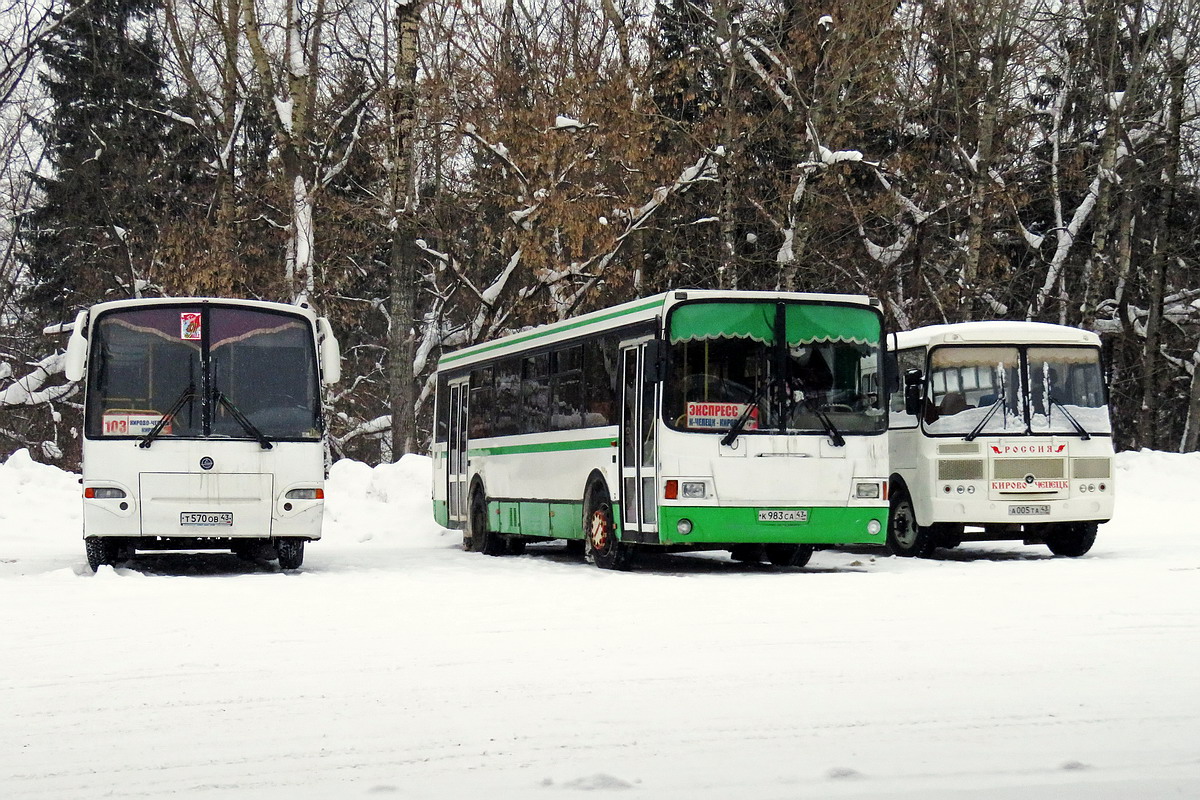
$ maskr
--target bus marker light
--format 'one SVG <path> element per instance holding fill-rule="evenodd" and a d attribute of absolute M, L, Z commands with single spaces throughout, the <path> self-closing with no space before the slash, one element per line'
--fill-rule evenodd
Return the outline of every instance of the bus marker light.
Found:
<path fill-rule="evenodd" d="M 665 499 L 673 500 L 678 498 L 679 481 L 673 479 L 665 481 L 664 494 Z"/>
<path fill-rule="evenodd" d="M 881 523 L 877 520 L 873 519 L 867 523 L 867 530 L 870 535 L 878 535 L 882 529 Z"/>
<path fill-rule="evenodd" d="M 285 495 L 286 499 L 323 500 L 325 495 L 322 488 L 303 488 L 289 490 Z"/>
<path fill-rule="evenodd" d="M 123 498 L 127 495 L 122 489 L 107 487 L 89 487 L 84 490 L 84 498 L 93 499 L 112 499 Z"/>
<path fill-rule="evenodd" d="M 677 531 L 682 535 L 687 535 L 691 533 L 693 529 L 693 523 L 688 519 L 684 518 L 679 520 L 677 524 Z"/>

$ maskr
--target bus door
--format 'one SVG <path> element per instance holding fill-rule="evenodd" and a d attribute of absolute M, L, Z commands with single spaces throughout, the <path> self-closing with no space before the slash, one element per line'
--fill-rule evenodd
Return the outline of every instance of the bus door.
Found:
<path fill-rule="evenodd" d="M 456 383 L 450 383 L 447 388 L 449 417 L 448 436 L 448 483 L 447 492 L 449 521 L 453 525 L 458 522 L 460 527 L 465 526 L 467 519 L 467 467 L 469 382 L 465 378 Z"/>
<path fill-rule="evenodd" d="M 621 391 L 621 514 L 622 538 L 634 542 L 658 542 L 657 511 L 657 451 L 655 415 L 655 392 L 657 384 L 647 366 L 647 350 L 651 339 L 645 338 L 621 343 L 622 370 Z"/>

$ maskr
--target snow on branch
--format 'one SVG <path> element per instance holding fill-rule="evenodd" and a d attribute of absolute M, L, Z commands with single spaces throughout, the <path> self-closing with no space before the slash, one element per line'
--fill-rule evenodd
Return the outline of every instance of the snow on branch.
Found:
<path fill-rule="evenodd" d="M 65 353 L 57 353 L 32 364 L 33 370 L 0 391 L 0 406 L 30 406 L 58 400 L 75 392 L 78 384 L 72 383 L 59 384 L 47 386 L 48 381 L 55 375 L 64 372 Z M 11 366 L 8 371 L 11 376 Z"/>

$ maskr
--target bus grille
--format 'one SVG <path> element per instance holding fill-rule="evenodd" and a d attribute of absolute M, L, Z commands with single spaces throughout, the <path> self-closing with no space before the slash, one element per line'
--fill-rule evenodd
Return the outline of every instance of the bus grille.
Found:
<path fill-rule="evenodd" d="M 938 460 L 938 480 L 984 480 L 984 462 L 979 459 L 961 459 L 959 460 Z"/>
<path fill-rule="evenodd" d="M 1111 477 L 1111 458 L 1076 458 L 1071 460 L 1072 477 L 1078 479 L 1106 479 Z"/>
<path fill-rule="evenodd" d="M 1065 477 L 1065 460 L 1060 458 L 1015 458 L 1011 459 L 996 459 L 993 463 L 993 477 L 998 480 L 1022 480 L 1026 475 L 1031 474 L 1042 480 L 1051 479 L 1060 479 Z"/>
<path fill-rule="evenodd" d="M 938 449 L 938 455 L 974 455 L 979 453 L 979 444 L 974 442 L 969 443 L 957 443 L 939 444 Z"/>

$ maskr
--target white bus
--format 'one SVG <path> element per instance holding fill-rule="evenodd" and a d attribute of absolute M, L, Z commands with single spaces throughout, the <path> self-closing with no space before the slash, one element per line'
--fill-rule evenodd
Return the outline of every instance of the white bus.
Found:
<path fill-rule="evenodd" d="M 324 495 L 323 418 L 319 384 L 338 381 L 340 352 L 328 322 L 306 307 L 254 301 L 199 298 L 166 298 L 105 302 L 78 314 L 66 354 L 67 378 L 86 381 L 82 449 L 83 533 L 90 568 L 131 558 L 139 550 L 229 550 L 248 557 L 277 558 L 284 569 L 296 569 L 302 564 L 305 542 L 320 538 Z"/>
<path fill-rule="evenodd" d="M 1113 447 L 1098 335 L 1080 329 L 1042 323 L 985 321 L 930 326 L 894 335 L 894 348 L 902 383 L 890 400 L 891 514 L 887 543 L 898 556 L 927 556 L 937 547 L 954 547 L 963 541 L 1022 540 L 1027 544 L 1045 543 L 1055 555 L 1082 556 L 1093 546 L 1098 525 L 1110 519 L 1114 504 Z"/>
<path fill-rule="evenodd" d="M 731 550 L 735 558 L 803 566 L 816 545 L 883 544 L 887 520 L 886 397 L 876 382 L 880 371 L 882 318 L 876 305 L 861 295 L 692 291 L 670 291 L 446 354 L 438 367 L 433 497 L 436 517 L 443 526 L 464 530 L 464 547 L 493 555 L 522 553 L 528 541 L 563 539 L 600 568 L 626 568 L 636 548 Z"/>

